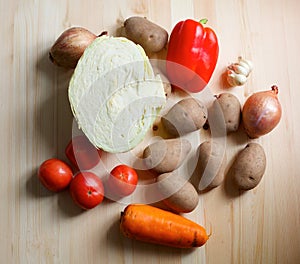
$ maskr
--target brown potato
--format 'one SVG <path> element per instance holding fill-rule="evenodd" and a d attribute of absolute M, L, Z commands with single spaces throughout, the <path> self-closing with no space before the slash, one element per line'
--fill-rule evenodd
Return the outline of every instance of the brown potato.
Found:
<path fill-rule="evenodd" d="M 263 147 L 257 143 L 249 143 L 238 155 L 233 164 L 233 179 L 238 188 L 244 190 L 249 190 L 257 186 L 261 180 L 265 172 L 266 166 L 266 156 Z"/>
<path fill-rule="evenodd" d="M 177 103 L 170 109 L 168 113 L 161 117 L 161 122 L 165 129 L 170 135 L 175 136 L 183 135 L 197 130 L 203 127 L 207 119 L 207 110 L 206 106 L 194 98 L 187 98 L 182 100 Z"/>
<path fill-rule="evenodd" d="M 151 144 L 145 148 L 143 153 L 144 163 L 147 168 L 160 173 L 170 172 L 178 168 L 183 162 L 185 158 L 191 150 L 191 143 L 186 139 L 181 139 L 171 139 L 161 140 Z"/>
<path fill-rule="evenodd" d="M 142 46 L 147 53 L 154 53 L 158 52 L 163 49 L 166 45 L 168 40 L 168 32 L 164 29 L 158 25 L 150 21 L 144 17 L 133 16 L 125 20 L 124 24 L 126 37 L 136 43 Z"/>
<path fill-rule="evenodd" d="M 214 104 L 219 104 L 222 110 L 224 117 L 225 124 L 226 128 L 226 132 L 229 133 L 237 131 L 239 127 L 241 116 L 241 105 L 237 97 L 234 95 L 230 93 L 222 93 L 215 98 L 217 98 L 214 102 Z"/>
<path fill-rule="evenodd" d="M 225 173 L 227 161 L 226 151 L 221 147 L 220 143 L 214 142 L 215 145 L 212 151 L 212 143 L 210 141 L 206 141 L 201 143 L 198 149 L 198 157 L 197 174 L 200 180 L 204 177 L 209 180 L 211 178 L 210 184 L 208 181 L 208 185 L 206 189 L 214 188 L 220 185 L 224 180 Z"/>
<path fill-rule="evenodd" d="M 161 174 L 157 179 L 158 185 L 158 189 L 162 196 L 167 198 L 163 199 L 164 204 L 174 211 L 178 213 L 187 213 L 193 211 L 197 207 L 199 200 L 199 196 L 196 190 L 193 185 L 182 177 L 180 177 L 176 170 L 175 172 Z"/>

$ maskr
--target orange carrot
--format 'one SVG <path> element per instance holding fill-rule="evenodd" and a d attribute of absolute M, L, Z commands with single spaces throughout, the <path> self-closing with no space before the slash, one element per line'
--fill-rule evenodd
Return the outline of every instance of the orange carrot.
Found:
<path fill-rule="evenodd" d="M 176 214 L 154 207 L 149 205 L 137 204 L 132 204 L 127 206 L 121 214 L 120 228 L 122 233 L 127 237 L 146 242 L 181 248 L 186 248 L 199 247 L 205 244 L 209 237 L 203 227 L 188 219 Z"/>

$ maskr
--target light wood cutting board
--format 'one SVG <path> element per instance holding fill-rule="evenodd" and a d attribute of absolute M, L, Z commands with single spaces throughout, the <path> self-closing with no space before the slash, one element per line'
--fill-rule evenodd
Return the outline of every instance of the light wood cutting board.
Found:
<path fill-rule="evenodd" d="M 300 57 L 299 16 L 300 2 L 296 0 L 255 1 L 221 0 L 156 0 L 68 1 L 0 0 L 0 11 L 2 19 L 0 30 L 2 38 L 0 80 L 1 84 L 0 121 L 2 128 L 0 132 L 1 143 L 0 226 L 0 249 L 1 263 L 172 263 L 300 263 L 300 138 L 297 133 L 300 128 L 299 111 L 300 85 L 299 62 Z M 67 97 L 67 88 L 72 72 L 61 69 L 51 64 L 48 58 L 49 49 L 61 32 L 73 25 L 85 27 L 96 33 L 106 30 L 115 35 L 123 20 L 132 15 L 145 16 L 170 31 L 178 20 L 189 18 L 199 19 L 208 17 L 208 23 L 217 33 L 220 44 L 220 55 L 216 70 L 209 84 L 212 93 L 219 93 L 225 90 L 222 75 L 227 66 L 241 55 L 253 61 L 254 70 L 245 86 L 227 90 L 238 96 L 242 104 L 252 92 L 269 89 L 275 83 L 279 88 L 279 96 L 283 109 L 283 116 L 277 128 L 268 135 L 255 140 L 264 146 L 267 156 L 267 168 L 263 180 L 257 188 L 243 194 L 236 192 L 225 184 L 200 196 L 200 202 L 196 210 L 185 216 L 212 229 L 212 234 L 206 245 L 196 250 L 180 250 L 128 240 L 120 235 L 118 226 L 119 216 L 125 205 L 121 203 L 106 201 L 93 210 L 83 212 L 73 204 L 67 191 L 59 194 L 53 194 L 44 189 L 37 180 L 36 171 L 42 161 L 51 157 L 65 158 L 64 149 L 71 136 L 73 121 Z M 230 166 L 236 154 L 250 141 L 241 130 L 238 135 L 230 135 L 227 139 L 227 152 Z"/>

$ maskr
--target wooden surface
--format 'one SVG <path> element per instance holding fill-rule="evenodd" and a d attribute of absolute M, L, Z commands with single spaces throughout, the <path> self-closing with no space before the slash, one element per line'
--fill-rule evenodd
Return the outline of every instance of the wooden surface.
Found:
<path fill-rule="evenodd" d="M 1 84 L 0 118 L 1 158 L 0 173 L 1 177 L 0 192 L 0 263 L 196 263 L 300 263 L 300 138 L 297 132 L 300 128 L 299 115 L 300 82 L 299 65 L 300 53 L 299 16 L 300 2 L 296 0 L 226 0 L 170 0 L 66 1 L 0 0 L 1 25 L 0 30 L 2 39 L 0 80 Z M 67 97 L 68 82 L 72 72 L 60 69 L 50 63 L 47 56 L 50 47 L 61 32 L 72 25 L 84 26 L 97 34 L 106 29 L 114 36 L 123 19 L 133 15 L 145 16 L 170 31 L 178 20 L 188 18 L 208 18 L 209 24 L 218 34 L 220 45 L 220 55 L 217 67 L 209 85 L 214 93 L 225 91 L 221 76 L 227 66 L 241 55 L 253 61 L 254 70 L 245 86 L 228 90 L 237 95 L 242 103 L 253 91 L 268 90 L 274 83 L 280 87 L 279 97 L 283 108 L 283 117 L 277 128 L 268 135 L 256 140 L 263 145 L 267 155 L 267 168 L 263 180 L 257 188 L 246 193 L 228 192 L 225 184 L 200 196 L 200 203 L 196 210 L 186 216 L 212 229 L 212 236 L 204 247 L 194 250 L 180 250 L 145 244 L 125 239 L 119 233 L 118 225 L 119 213 L 126 205 L 108 200 L 93 210 L 83 212 L 74 205 L 67 191 L 59 194 L 53 194 L 44 189 L 38 181 L 36 174 L 39 163 L 51 157 L 65 158 L 64 149 L 72 134 L 72 117 Z M 239 131 L 239 137 L 229 136 L 227 142 L 227 152 L 230 164 L 237 153 L 249 140 Z"/>

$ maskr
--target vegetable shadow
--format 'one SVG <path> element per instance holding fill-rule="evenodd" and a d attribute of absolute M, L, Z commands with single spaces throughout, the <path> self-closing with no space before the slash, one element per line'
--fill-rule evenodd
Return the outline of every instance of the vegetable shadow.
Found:
<path fill-rule="evenodd" d="M 26 178 L 26 194 L 28 194 L 35 198 L 37 198 L 53 196 L 55 195 L 55 193 L 48 190 L 42 185 L 38 177 L 38 168 L 34 168 L 31 172 L 29 172 Z"/>
<path fill-rule="evenodd" d="M 228 141 L 230 141 L 235 145 L 245 145 L 249 143 L 249 138 L 246 133 L 244 127 L 242 120 L 241 121 L 239 125 L 238 130 L 236 132 L 230 133 L 227 135 Z"/>
<path fill-rule="evenodd" d="M 224 187 L 225 193 L 228 197 L 229 198 L 237 198 L 243 194 L 244 194 L 244 191 L 239 190 L 237 186 L 234 181 L 233 176 L 234 176 L 233 163 L 236 158 L 238 154 L 238 152 L 233 158 L 228 166 L 228 168 L 227 172 L 225 176 L 224 183 Z"/>
<path fill-rule="evenodd" d="M 116 252 L 122 249 L 122 235 L 120 232 L 120 228 L 119 226 L 120 222 L 119 217 L 112 222 L 107 231 L 107 242 L 110 248 L 118 250 Z M 100 247 L 103 243 L 103 240 L 99 241 Z"/>
<path fill-rule="evenodd" d="M 35 114 L 36 118 L 35 123 L 35 128 L 42 141 L 42 145 L 47 147 L 57 158 L 64 159 L 64 150 L 72 134 L 72 128 L 73 118 L 68 98 L 68 85 L 73 72 L 73 70 L 67 70 L 52 64 L 52 63 L 49 59 L 48 53 L 44 53 L 38 60 L 36 64 L 36 68 L 38 75 L 42 75 L 41 81 L 38 83 L 37 87 L 39 95 L 39 100 L 35 109 Z"/>
<path fill-rule="evenodd" d="M 58 208 L 60 209 L 61 213 L 61 215 L 67 218 L 71 217 L 75 217 L 81 214 L 86 212 L 87 211 L 82 209 L 74 203 L 70 194 L 69 189 L 67 189 L 58 194 Z"/>

